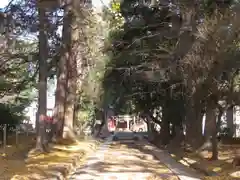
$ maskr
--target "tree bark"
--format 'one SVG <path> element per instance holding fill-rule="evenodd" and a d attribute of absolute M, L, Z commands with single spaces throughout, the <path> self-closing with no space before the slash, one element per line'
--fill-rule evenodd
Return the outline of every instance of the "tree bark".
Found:
<path fill-rule="evenodd" d="M 216 109 L 214 110 L 215 114 L 214 119 L 216 120 L 213 120 L 212 136 L 211 140 L 212 142 L 212 155 L 211 159 L 213 160 L 217 160 L 218 158 L 218 146 L 217 133 L 217 129 L 216 114 Z"/>
<path fill-rule="evenodd" d="M 69 4 L 65 6 L 65 22 L 68 29 L 67 34 L 65 34 L 65 45 L 67 49 L 65 56 L 67 60 L 67 86 L 66 97 L 65 106 L 64 121 L 63 134 L 63 138 L 74 138 L 73 124 L 74 120 L 74 111 L 76 95 L 77 87 L 77 61 L 79 57 L 79 51 L 78 53 L 79 47 L 79 30 L 77 22 L 77 13 L 76 15 L 77 7 L 74 6 L 77 5 L 76 0 L 72 0 Z"/>
<path fill-rule="evenodd" d="M 170 124 L 169 117 L 168 112 L 169 114 L 167 107 L 163 107 L 162 110 L 163 108 L 162 117 L 161 128 L 160 132 L 161 142 L 163 145 L 167 145 L 169 143 L 170 139 Z"/>
<path fill-rule="evenodd" d="M 58 64 L 58 68 L 57 85 L 55 99 L 54 118 L 54 122 L 55 130 L 54 137 L 58 138 L 62 138 L 63 136 L 63 132 L 65 117 L 65 108 L 67 89 L 67 78 L 68 74 L 67 67 L 67 62 L 69 58 L 70 54 L 69 49 L 71 48 L 70 45 L 71 40 L 70 35 L 71 35 L 70 24 L 71 18 L 67 9 L 64 13 L 63 25 L 62 36 L 62 40 L 61 55 L 60 60 Z"/>
<path fill-rule="evenodd" d="M 230 106 L 227 110 L 226 114 L 227 118 L 227 126 L 229 130 L 229 132 L 228 136 L 233 137 L 234 135 L 234 128 L 233 115 L 234 111 L 233 110 L 233 106 Z"/>
<path fill-rule="evenodd" d="M 63 131 L 64 116 L 65 108 L 66 87 L 66 69 L 64 64 L 66 63 L 65 60 L 65 58 L 61 58 L 59 62 L 58 69 L 57 85 L 56 89 L 55 100 L 54 114 L 53 119 L 53 139 L 54 141 L 57 139 L 62 137 Z"/>
<path fill-rule="evenodd" d="M 186 143 L 188 143 L 193 149 L 197 149 L 201 146 L 203 141 L 202 130 L 202 114 L 200 113 L 200 109 L 199 109 L 195 106 L 188 105 L 186 115 Z"/>
<path fill-rule="evenodd" d="M 180 19 L 178 16 L 174 17 L 173 22 L 174 22 L 173 27 L 173 31 L 180 32 L 181 32 L 180 36 L 179 37 L 179 42 L 176 48 L 175 54 L 178 59 L 182 58 L 189 50 L 192 46 L 195 38 L 194 35 L 194 34 L 196 31 L 196 21 L 198 14 L 198 10 L 199 6 L 197 6 L 197 2 L 194 0 L 188 1 L 184 0 L 180 0 L 179 2 L 181 6 L 180 7 L 181 19 L 182 17 L 181 23 L 179 23 Z"/>
<path fill-rule="evenodd" d="M 218 146 L 217 139 L 217 120 L 216 107 L 213 102 L 209 102 L 207 105 L 206 116 L 205 131 L 204 133 L 205 141 L 204 143 L 199 150 L 203 150 L 211 147 L 212 153 L 212 160 L 217 160 L 218 156 L 218 151 L 217 144 Z"/>
<path fill-rule="evenodd" d="M 221 120 L 223 112 L 222 109 L 219 109 L 217 120 L 217 124 L 216 122 L 215 127 L 213 130 L 212 135 L 212 158 L 210 159 L 214 160 L 217 160 L 218 158 L 218 142 L 217 133 L 219 132 L 221 124 Z"/>
<path fill-rule="evenodd" d="M 38 7 L 39 15 L 40 28 L 39 31 L 39 82 L 38 89 L 39 87 L 38 110 L 38 127 L 37 134 L 36 149 L 42 151 L 46 151 L 47 144 L 46 125 L 45 116 L 46 118 L 47 104 L 47 59 L 48 53 L 47 38 L 47 32 L 46 23 L 47 21 L 46 12 L 43 6 L 42 7 L 40 2 L 39 4 L 39 9 Z"/>

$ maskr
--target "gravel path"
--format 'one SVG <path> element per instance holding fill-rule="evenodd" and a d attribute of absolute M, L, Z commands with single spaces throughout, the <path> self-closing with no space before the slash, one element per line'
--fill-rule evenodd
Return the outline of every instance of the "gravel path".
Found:
<path fill-rule="evenodd" d="M 139 146 L 138 142 L 130 141 L 113 142 L 109 140 L 102 147 L 94 156 L 88 158 L 88 162 L 86 166 L 76 170 L 77 171 L 68 178 L 70 180 L 136 180 L 134 179 L 141 180 L 176 180 L 179 178 L 173 174 L 167 167 L 158 160 L 154 158 L 151 154 L 142 151 Z"/>

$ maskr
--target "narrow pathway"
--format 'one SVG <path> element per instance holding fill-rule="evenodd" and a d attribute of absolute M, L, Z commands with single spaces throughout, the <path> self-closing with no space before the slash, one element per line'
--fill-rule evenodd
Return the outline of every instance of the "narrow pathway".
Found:
<path fill-rule="evenodd" d="M 176 180 L 179 178 L 163 164 L 158 160 L 156 159 L 150 154 L 141 150 L 139 146 L 138 142 L 131 141 L 111 142 L 109 139 L 93 157 L 89 157 L 88 164 L 84 167 L 79 169 L 67 179 L 72 180 L 136 180 L 134 179 L 143 180 Z"/>

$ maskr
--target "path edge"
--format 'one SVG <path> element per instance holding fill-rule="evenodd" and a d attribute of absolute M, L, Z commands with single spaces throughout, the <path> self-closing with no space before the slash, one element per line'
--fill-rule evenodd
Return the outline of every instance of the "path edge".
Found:
<path fill-rule="evenodd" d="M 203 174 L 198 172 L 191 168 L 185 166 L 178 162 L 174 159 L 171 156 L 168 151 L 160 149 L 158 147 L 147 140 L 145 139 L 143 139 L 143 147 L 141 147 L 147 149 L 145 150 L 150 150 L 155 157 L 159 160 L 171 171 L 177 176 L 179 180 L 199 180 L 203 179 Z M 182 170 L 179 170 L 180 169 Z"/>

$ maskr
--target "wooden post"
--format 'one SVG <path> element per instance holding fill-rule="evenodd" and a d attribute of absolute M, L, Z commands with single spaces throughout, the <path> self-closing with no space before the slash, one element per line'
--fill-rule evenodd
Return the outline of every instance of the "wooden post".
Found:
<path fill-rule="evenodd" d="M 6 147 L 7 135 L 7 124 L 4 124 L 3 135 L 3 143 L 4 151 Z"/>

